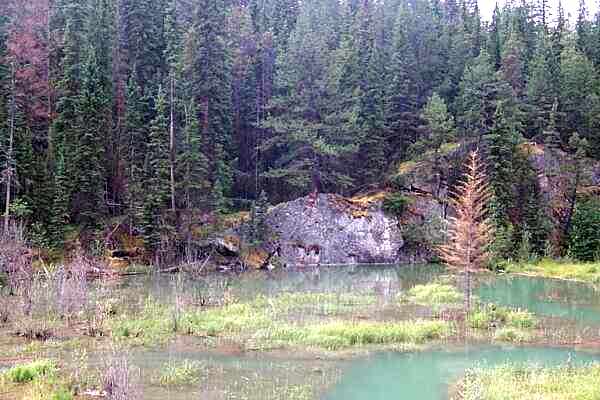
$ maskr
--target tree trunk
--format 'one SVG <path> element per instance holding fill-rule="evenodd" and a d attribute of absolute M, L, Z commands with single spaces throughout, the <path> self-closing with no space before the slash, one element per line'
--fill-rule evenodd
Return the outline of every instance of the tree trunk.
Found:
<path fill-rule="evenodd" d="M 14 61 L 11 65 L 11 88 L 10 111 L 10 119 L 9 142 L 5 172 L 6 186 L 5 202 L 4 223 L 4 234 L 7 235 L 9 230 L 10 207 L 11 199 L 11 194 L 12 176 L 13 172 L 12 168 L 13 148 L 14 143 L 15 123 L 15 68 Z"/>
<path fill-rule="evenodd" d="M 174 78 L 175 77 L 171 76 L 170 93 L 171 91 L 170 100 L 170 172 L 171 194 L 171 207 L 173 212 L 177 211 L 176 210 L 176 199 L 175 170 L 175 139 L 174 116 Z"/>

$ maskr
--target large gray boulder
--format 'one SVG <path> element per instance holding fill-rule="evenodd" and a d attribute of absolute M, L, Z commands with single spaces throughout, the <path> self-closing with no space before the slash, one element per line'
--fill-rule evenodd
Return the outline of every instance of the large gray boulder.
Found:
<path fill-rule="evenodd" d="M 267 222 L 273 239 L 272 243 L 277 245 L 280 259 L 288 265 L 340 264 L 386 263 L 393 263 L 397 261 L 404 243 L 396 217 L 388 216 L 382 210 L 380 201 L 371 204 L 359 203 L 334 194 L 320 194 L 316 196 L 309 196 L 276 206 L 268 213 Z"/>

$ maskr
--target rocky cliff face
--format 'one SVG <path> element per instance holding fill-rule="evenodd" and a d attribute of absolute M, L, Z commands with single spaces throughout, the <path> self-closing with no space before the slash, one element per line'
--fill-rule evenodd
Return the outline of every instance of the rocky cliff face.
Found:
<path fill-rule="evenodd" d="M 271 245 L 276 247 L 280 258 L 285 264 L 292 265 L 382 263 L 393 263 L 399 260 L 404 243 L 397 219 L 386 215 L 381 208 L 381 202 L 359 203 L 334 194 L 321 194 L 317 196 L 309 196 L 278 205 L 269 212 L 267 222 L 271 232 Z"/>

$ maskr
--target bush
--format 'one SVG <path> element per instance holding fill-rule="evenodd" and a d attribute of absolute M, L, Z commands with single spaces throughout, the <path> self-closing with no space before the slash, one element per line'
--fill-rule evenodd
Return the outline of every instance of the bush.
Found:
<path fill-rule="evenodd" d="M 399 193 L 393 193 L 388 195 L 387 195 L 383 202 L 383 210 L 387 213 L 398 217 L 402 216 L 407 209 L 411 202 L 410 198 Z"/>
<path fill-rule="evenodd" d="M 53 374 L 56 370 L 56 362 L 49 360 L 39 360 L 31 363 L 16 366 L 8 370 L 5 374 L 9 381 L 16 383 L 23 383 L 30 382 L 39 377 Z"/>
<path fill-rule="evenodd" d="M 600 255 L 600 231 L 597 226 L 600 226 L 600 201 L 596 200 L 588 200 L 577 205 L 573 217 L 571 230 L 569 240 L 569 254 L 574 258 L 584 261 L 593 261 L 598 259 Z"/>

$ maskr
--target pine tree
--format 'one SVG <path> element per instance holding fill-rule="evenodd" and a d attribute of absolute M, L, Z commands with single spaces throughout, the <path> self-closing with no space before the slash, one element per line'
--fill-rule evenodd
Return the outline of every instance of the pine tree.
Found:
<path fill-rule="evenodd" d="M 143 234 L 146 249 L 150 251 L 156 251 L 161 240 L 161 232 L 165 227 L 162 216 L 168 202 L 170 190 L 169 151 L 169 134 L 166 97 L 164 92 L 160 86 L 158 93 L 154 100 L 155 106 L 154 112 L 155 116 L 151 122 L 147 152 L 147 167 L 144 174 L 144 188 L 153 188 L 145 191 L 143 210 Z"/>
<path fill-rule="evenodd" d="M 102 81 L 102 76 L 94 48 L 88 47 L 87 54 L 81 68 L 81 85 L 77 102 L 77 140 L 73 162 L 79 173 L 76 183 L 77 191 L 74 195 L 77 215 L 76 221 L 92 228 L 98 227 L 106 208 L 105 196 L 104 145 L 110 131 L 110 127 L 107 123 L 106 118 L 111 103 Z"/>
<path fill-rule="evenodd" d="M 561 59 L 560 88 L 560 95 L 559 99 L 560 111 L 565 114 L 564 125 L 561 130 L 577 131 L 586 139 L 590 138 L 595 134 L 586 130 L 586 122 L 589 118 L 587 113 L 590 109 L 586 106 L 591 100 L 598 87 L 598 79 L 593 65 L 584 54 L 572 47 L 568 47 L 563 53 Z"/>
<path fill-rule="evenodd" d="M 182 147 L 177 162 L 178 170 L 178 174 L 181 178 L 178 186 L 183 194 L 185 206 L 188 210 L 199 206 L 203 195 L 209 190 L 210 186 L 208 170 L 208 162 L 202 150 L 203 142 L 199 128 L 198 113 L 194 100 L 190 100 L 185 106 L 185 113 L 183 132 L 184 138 Z"/>
<path fill-rule="evenodd" d="M 322 5 L 317 0 L 304 3 L 294 31 L 290 38 L 288 51 L 278 60 L 279 74 L 276 84 L 278 95 L 270 102 L 271 115 L 263 125 L 274 133 L 263 145 L 263 150 L 274 157 L 270 168 L 262 177 L 268 180 L 276 181 L 283 185 L 288 185 L 292 194 L 305 194 L 311 187 L 319 192 L 321 183 L 327 188 L 344 188 L 350 183 L 346 167 L 343 163 L 345 157 L 355 150 L 356 138 L 345 136 L 338 126 L 326 123 L 326 111 L 330 105 L 325 97 L 322 88 L 326 87 L 327 71 L 329 66 L 327 36 L 320 30 Z"/>
<path fill-rule="evenodd" d="M 500 17 L 500 10 L 497 2 L 494 10 L 490 28 L 488 52 L 491 56 L 493 61 L 495 70 L 499 70 L 501 65 L 501 51 L 500 24 L 501 24 Z"/>
<path fill-rule="evenodd" d="M 126 108 L 124 118 L 124 132 L 121 147 L 126 150 L 125 159 L 126 167 L 126 188 L 124 197 L 126 202 L 125 212 L 129 220 L 130 228 L 137 226 L 143 213 L 144 187 L 144 175 L 146 160 L 148 131 L 144 122 L 148 113 L 148 101 L 141 95 L 141 89 L 137 84 L 135 79 L 131 78 L 128 83 L 126 99 Z"/>
<path fill-rule="evenodd" d="M 495 115 L 495 122 L 493 128 L 485 137 L 488 150 L 487 158 L 490 172 L 489 179 L 491 191 L 493 195 L 492 202 L 492 216 L 495 228 L 500 232 L 506 233 L 514 231 L 513 227 L 516 222 L 512 218 L 512 211 L 516 208 L 515 179 L 515 169 L 514 160 L 519 137 L 513 122 L 514 115 L 506 104 L 501 102 L 498 106 Z M 507 237 L 507 242 L 498 247 L 504 247 L 496 250 L 503 257 L 510 257 L 514 248 L 513 237 Z"/>
<path fill-rule="evenodd" d="M 205 155 L 210 162 L 211 179 L 213 190 L 211 195 L 215 208 L 222 211 L 228 208 L 227 197 L 231 191 L 232 179 L 232 136 L 231 71 L 231 56 L 227 44 L 226 20 L 227 2 L 223 0 L 203 0 L 198 3 L 194 16 L 192 37 L 189 43 L 192 60 L 187 69 L 192 85 L 198 107 L 201 132 L 206 144 Z"/>
<path fill-rule="evenodd" d="M 267 238 L 267 223 L 266 219 L 268 213 L 269 203 L 267 195 L 265 191 L 262 190 L 257 200 L 253 203 L 250 227 L 251 230 L 250 235 L 251 241 L 256 245 L 262 244 Z"/>
<path fill-rule="evenodd" d="M 557 128 L 558 108 L 558 100 L 555 100 L 549 117 L 549 121 L 547 126 L 543 133 L 544 143 L 549 150 L 554 150 L 560 148 L 562 142 L 560 133 Z"/>
<path fill-rule="evenodd" d="M 421 103 L 419 89 L 423 85 L 417 72 L 419 67 L 415 52 L 410 42 L 410 34 L 409 27 L 414 23 L 413 18 L 407 4 L 401 3 L 396 21 L 392 44 L 392 52 L 390 70 L 389 88 L 386 92 L 386 126 L 388 130 L 388 145 L 397 150 L 397 154 L 390 156 L 404 159 L 407 155 L 407 148 L 417 140 L 422 122 L 420 113 Z"/>
<path fill-rule="evenodd" d="M 424 109 L 422 117 L 427 124 L 427 129 L 424 135 L 420 137 L 413 147 L 413 152 L 417 157 L 421 154 L 428 152 L 433 152 L 433 172 L 436 177 L 436 192 L 434 193 L 436 197 L 441 193 L 442 185 L 446 177 L 447 168 L 443 164 L 443 154 L 441 154 L 442 146 L 447 143 L 452 142 L 455 138 L 455 129 L 454 120 L 452 116 L 449 112 L 445 102 L 436 92 L 430 98 Z"/>
<path fill-rule="evenodd" d="M 527 84 L 527 94 L 530 116 L 529 121 L 531 133 L 530 137 L 538 137 L 549 129 L 550 117 L 552 113 L 554 104 L 558 104 L 557 101 L 559 94 L 553 82 L 555 78 L 554 72 L 552 66 L 554 56 L 548 40 L 543 36 L 533 59 L 530 64 L 530 72 Z M 554 112 L 554 129 L 558 129 L 556 125 L 558 116 L 557 112 Z"/>
<path fill-rule="evenodd" d="M 497 85 L 492 69 L 491 61 L 487 51 L 482 51 L 479 56 L 467 64 L 463 77 L 460 84 L 460 91 L 457 101 L 457 108 L 459 116 L 458 122 L 463 136 L 469 138 L 479 140 L 491 129 L 496 106 L 495 102 Z"/>
<path fill-rule="evenodd" d="M 50 220 L 52 225 L 49 230 L 53 235 L 53 239 L 58 245 L 62 242 L 65 225 L 70 221 L 70 212 L 72 204 L 72 196 L 75 188 L 73 184 L 79 181 L 81 171 L 77 169 L 76 163 L 77 145 L 79 129 L 78 122 L 78 104 L 81 81 L 81 69 L 82 47 L 84 40 L 85 9 L 78 1 L 65 0 L 64 8 L 65 28 L 63 41 L 62 56 L 60 63 L 62 73 L 57 84 L 57 96 L 56 111 L 57 115 L 53 123 L 51 142 L 51 158 L 53 167 L 54 179 L 52 191 L 53 201 Z"/>

